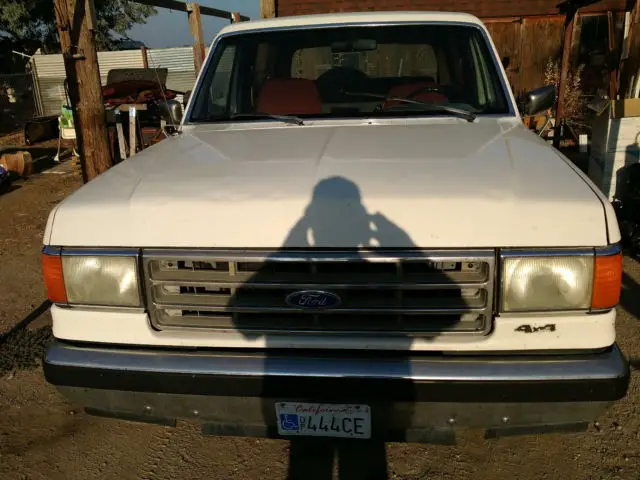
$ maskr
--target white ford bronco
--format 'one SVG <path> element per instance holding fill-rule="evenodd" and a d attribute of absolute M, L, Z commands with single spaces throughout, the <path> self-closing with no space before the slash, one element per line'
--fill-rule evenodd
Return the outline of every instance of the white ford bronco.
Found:
<path fill-rule="evenodd" d="M 259 436 L 324 436 L 414 441 L 449 438 L 460 427 L 482 428 L 490 435 L 581 429 L 627 392 L 629 367 L 615 342 L 615 319 L 621 281 L 620 234 L 611 205 L 572 163 L 524 127 L 503 68 L 485 27 L 477 18 L 463 14 L 413 12 L 324 15 L 239 23 L 225 28 L 217 35 L 183 114 L 167 102 L 165 111 L 182 116 L 169 138 L 112 168 L 74 193 L 52 211 L 44 236 L 43 269 L 52 308 L 54 337 L 45 362 L 46 379 L 92 414 L 172 425 L 179 418 L 200 422 L 206 434 Z M 529 113 L 549 108 L 556 97 L 552 87 L 531 92 L 524 107 Z"/>

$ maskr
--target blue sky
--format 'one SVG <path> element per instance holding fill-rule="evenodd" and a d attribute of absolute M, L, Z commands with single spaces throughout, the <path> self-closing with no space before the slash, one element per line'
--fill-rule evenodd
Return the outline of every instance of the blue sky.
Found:
<path fill-rule="evenodd" d="M 147 47 L 154 48 L 174 47 L 192 45 L 193 39 L 190 32 L 186 13 L 167 10 L 162 8 L 158 8 L 158 14 L 149 18 L 148 22 L 143 25 L 137 25 L 129 31 L 129 36 L 133 39 L 144 42 Z M 260 15 L 260 0 L 200 0 L 199 4 L 230 11 L 235 11 L 248 16 L 252 19 L 257 19 Z M 206 43 L 209 44 L 219 29 L 228 24 L 226 20 L 202 15 L 203 31 Z"/>

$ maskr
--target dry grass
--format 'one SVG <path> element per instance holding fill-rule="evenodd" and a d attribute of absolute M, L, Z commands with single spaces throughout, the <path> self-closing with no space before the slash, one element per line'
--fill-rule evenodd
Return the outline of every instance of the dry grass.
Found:
<path fill-rule="evenodd" d="M 581 65 L 574 71 L 570 69 L 568 73 L 565 100 L 565 115 L 568 120 L 578 121 L 585 117 L 585 104 L 583 100 L 582 81 L 582 73 L 585 65 Z M 545 85 L 555 85 L 559 90 L 560 74 L 560 67 L 559 62 L 549 58 L 546 64 L 544 77 L 545 79 Z"/>

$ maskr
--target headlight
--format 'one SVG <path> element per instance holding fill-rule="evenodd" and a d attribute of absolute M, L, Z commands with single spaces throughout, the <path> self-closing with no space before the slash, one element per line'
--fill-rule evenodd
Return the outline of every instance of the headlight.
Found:
<path fill-rule="evenodd" d="M 594 266 L 594 256 L 551 256 L 503 257 L 502 294 L 502 311 L 507 312 L 528 311 L 575 310 L 585 310 L 590 308 L 592 295 Z"/>
<path fill-rule="evenodd" d="M 84 256 L 66 255 L 62 254 L 62 270 L 67 299 L 70 304 L 137 307 L 141 306 L 136 257 L 106 256 Z"/>

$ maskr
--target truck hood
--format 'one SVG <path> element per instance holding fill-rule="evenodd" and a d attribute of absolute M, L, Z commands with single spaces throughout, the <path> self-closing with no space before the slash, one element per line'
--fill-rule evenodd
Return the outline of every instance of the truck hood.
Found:
<path fill-rule="evenodd" d="M 74 193 L 52 213 L 45 235 L 46 244 L 65 246 L 200 247 L 224 248 L 385 247 L 463 248 L 478 247 L 594 246 L 608 244 L 604 205 L 589 183 L 559 154 L 534 135 L 526 131 L 517 120 L 484 118 L 470 124 L 460 119 L 432 118 L 415 121 L 390 121 L 377 124 L 328 124 L 324 122 L 295 126 L 278 124 L 188 127 L 182 135 L 164 141 L 109 170 Z"/>

